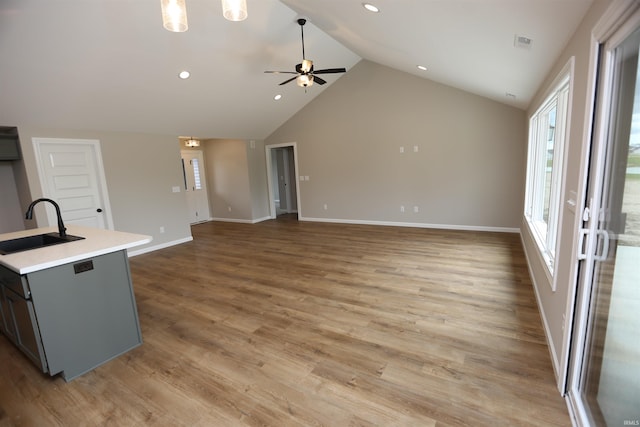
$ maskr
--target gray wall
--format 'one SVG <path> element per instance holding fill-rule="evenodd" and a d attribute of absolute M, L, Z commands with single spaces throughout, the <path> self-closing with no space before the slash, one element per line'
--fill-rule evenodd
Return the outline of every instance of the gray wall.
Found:
<path fill-rule="evenodd" d="M 249 176 L 246 145 L 245 140 L 229 140 L 218 139 L 214 140 L 208 140 L 203 144 L 207 177 L 207 182 L 212 215 L 214 219 L 242 220 L 249 221 L 252 217 Z"/>
<path fill-rule="evenodd" d="M 570 311 L 571 302 L 575 293 L 574 278 L 576 262 L 574 254 L 579 224 L 577 213 L 570 212 L 566 203 L 562 205 L 562 218 L 559 230 L 559 249 L 556 254 L 555 274 L 557 275 L 556 292 L 552 291 L 552 286 L 545 272 L 545 265 L 537 250 L 535 242 L 523 217 L 522 222 L 522 239 L 528 256 L 529 266 L 539 302 L 541 312 L 549 343 L 557 379 L 562 375 L 562 355 L 568 351 L 569 337 L 564 335 L 569 333 Z M 561 197 L 563 201 L 569 200 L 571 190 L 578 194 L 578 205 L 584 197 L 584 169 L 590 143 L 588 132 L 591 104 L 588 80 L 591 33 L 597 21 L 612 1 L 608 0 L 596 0 L 536 94 L 530 106 L 529 117 L 538 108 L 552 82 L 571 57 L 575 56 L 575 71 L 573 83 L 572 110 L 569 119 L 569 135 L 566 160 L 565 189 Z"/>
<path fill-rule="evenodd" d="M 23 165 L 28 181 L 28 191 L 25 185 L 17 185 L 21 199 L 31 200 L 42 196 L 32 141 L 32 137 L 43 137 L 81 139 L 98 139 L 101 143 L 101 149 L 115 230 L 151 235 L 154 239 L 149 245 L 133 249 L 138 250 L 154 246 L 164 246 L 191 239 L 185 195 L 183 191 L 183 182 L 179 146 L 175 136 L 93 131 L 68 130 L 40 128 L 18 124 L 23 155 Z M 46 217 L 35 215 L 39 226 L 46 226 Z M 178 194 L 171 192 L 174 186 L 179 186 L 181 190 Z M 160 227 L 164 227 L 165 232 L 160 234 Z"/>
<path fill-rule="evenodd" d="M 251 192 L 252 220 L 255 222 L 270 218 L 268 192 L 267 170 L 266 163 L 265 143 L 261 140 L 257 140 L 252 142 L 250 141 L 248 146 L 247 155 L 249 170 L 249 179 Z"/>
<path fill-rule="evenodd" d="M 300 175 L 309 176 L 309 181 L 298 182 L 303 219 L 338 220 L 464 228 L 517 230 L 521 225 L 525 163 L 526 129 L 525 113 L 521 110 L 421 78 L 363 60 L 266 139 L 266 144 L 297 142 Z M 400 205 L 406 208 L 401 214 Z"/>
<path fill-rule="evenodd" d="M 200 148 L 203 152 L 206 167 L 207 185 L 212 219 L 246 222 L 255 222 L 266 219 L 268 215 L 268 197 L 265 156 L 264 141 L 258 140 L 247 141 L 243 140 L 217 139 L 208 139 L 203 141 Z"/>

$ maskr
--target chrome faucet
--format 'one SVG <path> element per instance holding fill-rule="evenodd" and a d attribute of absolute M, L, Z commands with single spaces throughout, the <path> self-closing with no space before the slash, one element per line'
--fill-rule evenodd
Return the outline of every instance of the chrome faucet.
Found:
<path fill-rule="evenodd" d="M 29 206 L 26 213 L 25 218 L 31 220 L 33 216 L 33 208 L 37 203 L 45 201 L 51 203 L 55 207 L 57 218 L 59 234 L 61 238 L 66 238 L 66 229 L 63 222 L 59 205 L 51 199 L 45 198 L 41 198 L 32 202 Z"/>

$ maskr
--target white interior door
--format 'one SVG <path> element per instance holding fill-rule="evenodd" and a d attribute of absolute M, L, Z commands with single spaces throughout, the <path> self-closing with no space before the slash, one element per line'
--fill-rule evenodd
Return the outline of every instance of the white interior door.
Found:
<path fill-rule="evenodd" d="M 63 220 L 67 224 L 76 224 L 96 228 L 113 229 L 106 183 L 100 151 L 100 144 L 98 140 L 80 140 L 49 138 L 32 138 L 44 197 L 50 198 L 59 204 Z M 49 225 L 55 225 L 57 222 L 55 210 L 50 205 L 45 203 Z"/>
<path fill-rule="evenodd" d="M 206 186 L 203 157 L 202 151 L 196 150 L 183 150 L 181 153 L 183 165 L 184 181 L 187 202 L 189 214 L 189 222 L 193 224 L 199 222 L 210 220 L 210 215 L 209 204 Z"/>

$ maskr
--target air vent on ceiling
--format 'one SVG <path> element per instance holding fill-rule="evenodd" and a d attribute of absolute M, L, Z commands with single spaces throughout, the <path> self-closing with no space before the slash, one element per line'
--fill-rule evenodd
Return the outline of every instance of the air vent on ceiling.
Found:
<path fill-rule="evenodd" d="M 532 39 L 524 36 L 515 35 L 514 45 L 516 48 L 527 49 L 531 49 L 533 41 Z"/>

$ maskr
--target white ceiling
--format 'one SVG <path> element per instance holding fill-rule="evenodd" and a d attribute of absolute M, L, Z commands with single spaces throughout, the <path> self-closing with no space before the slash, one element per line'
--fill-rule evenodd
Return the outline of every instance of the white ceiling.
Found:
<path fill-rule="evenodd" d="M 593 0 L 370 0 L 382 10 L 378 15 L 365 11 L 360 0 L 248 0 L 249 18 L 241 23 L 222 19 L 220 0 L 187 0 L 189 30 L 185 33 L 170 33 L 161 27 L 160 0 L 1 0 L 0 11 L 0 125 L 34 124 L 47 127 L 137 132 L 217 138 L 263 139 L 341 76 L 326 74 L 327 86 L 315 85 L 306 92 L 293 83 L 277 86 L 287 76 L 262 73 L 266 70 L 291 70 L 301 59 L 300 31 L 295 19 L 306 16 L 305 43 L 306 57 L 314 60 L 315 68 L 351 67 L 363 58 L 524 109 Z M 531 50 L 514 48 L 515 34 L 533 39 Z M 187 68 L 192 78 L 182 81 L 176 75 Z M 426 73 L 415 68 L 418 63 L 428 67 Z M 278 92 L 284 96 L 279 102 L 272 99 Z M 517 95 L 515 99 L 505 96 L 507 92 Z"/>

